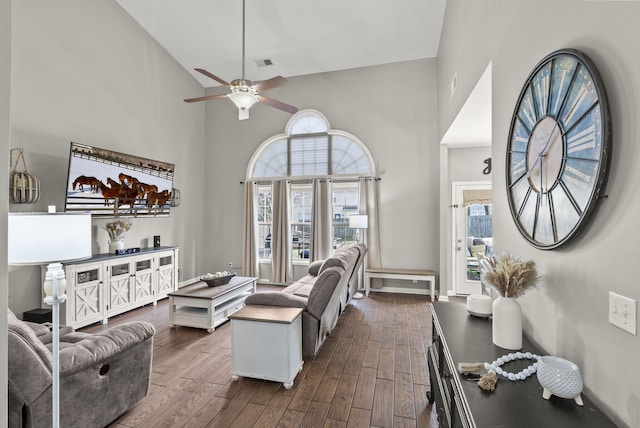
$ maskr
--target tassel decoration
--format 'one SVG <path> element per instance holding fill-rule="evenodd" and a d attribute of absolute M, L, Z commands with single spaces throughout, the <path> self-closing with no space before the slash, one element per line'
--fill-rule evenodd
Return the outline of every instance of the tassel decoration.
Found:
<path fill-rule="evenodd" d="M 471 373 L 474 374 L 478 374 L 484 370 L 486 364 L 478 362 L 474 363 L 467 363 L 461 362 L 463 363 L 458 363 L 458 371 L 462 374 L 467 374 Z"/>
<path fill-rule="evenodd" d="M 490 371 L 481 377 L 478 382 L 478 386 L 484 390 L 494 392 L 496 384 L 498 379 L 496 374 L 494 371 Z"/>
<path fill-rule="evenodd" d="M 540 363 L 540 355 L 529 353 L 517 352 L 504 355 L 491 363 L 465 363 L 467 362 L 458 363 L 458 370 L 462 375 L 471 374 L 479 374 L 487 369 L 487 373 L 481 376 L 478 381 L 478 386 L 483 389 L 489 391 L 494 391 L 499 376 L 512 381 L 524 380 L 536 372 Z M 529 359 L 536 361 L 518 373 L 511 373 L 506 371 L 501 368 L 502 365 L 511 361 Z"/>

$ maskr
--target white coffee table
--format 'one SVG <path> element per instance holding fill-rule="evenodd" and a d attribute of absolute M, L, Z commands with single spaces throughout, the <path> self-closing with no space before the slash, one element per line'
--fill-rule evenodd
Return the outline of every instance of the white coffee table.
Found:
<path fill-rule="evenodd" d="M 293 385 L 294 378 L 303 367 L 302 352 L 302 308 L 295 308 L 253 305 L 247 305 L 230 316 L 231 321 L 233 366 L 232 373 L 233 380 L 237 380 L 239 376 L 282 382 L 286 389 L 290 389 Z"/>
<path fill-rule="evenodd" d="M 176 291 L 169 293 L 170 326 L 185 326 L 205 329 L 211 334 L 217 326 L 228 320 L 230 315 L 243 307 L 245 298 L 256 291 L 256 284 L 257 278 L 235 276 L 228 284 L 212 287 L 197 279 L 192 284 L 182 287 Z"/>

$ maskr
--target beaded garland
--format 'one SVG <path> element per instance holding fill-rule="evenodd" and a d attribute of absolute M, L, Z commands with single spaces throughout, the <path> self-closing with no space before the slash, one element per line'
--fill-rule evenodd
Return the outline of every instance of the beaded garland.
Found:
<path fill-rule="evenodd" d="M 512 353 L 506 354 L 491 363 L 484 363 L 484 368 L 489 371 L 493 371 L 497 374 L 511 381 L 520 380 L 524 380 L 536 372 L 540 364 L 540 356 L 529 352 L 524 353 L 522 352 Z M 505 363 L 516 360 L 521 360 L 524 359 L 528 359 L 535 360 L 535 362 L 518 373 L 513 373 L 505 371 L 500 367 Z"/>

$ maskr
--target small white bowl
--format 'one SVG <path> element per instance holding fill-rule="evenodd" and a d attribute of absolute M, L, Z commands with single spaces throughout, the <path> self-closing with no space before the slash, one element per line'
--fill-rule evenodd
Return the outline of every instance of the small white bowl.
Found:
<path fill-rule="evenodd" d="M 472 294 L 467 297 L 466 306 L 467 311 L 472 315 L 485 318 L 491 316 L 492 312 L 492 298 L 486 295 Z"/>
<path fill-rule="evenodd" d="M 552 394 L 562 398 L 574 399 L 577 404 L 582 406 L 583 402 L 581 397 L 581 393 L 583 389 L 583 383 L 580 371 L 576 364 L 563 358 L 552 356 L 542 356 L 537 371 L 537 377 L 541 385 L 544 389 L 543 394 L 543 399 L 549 399 Z"/>

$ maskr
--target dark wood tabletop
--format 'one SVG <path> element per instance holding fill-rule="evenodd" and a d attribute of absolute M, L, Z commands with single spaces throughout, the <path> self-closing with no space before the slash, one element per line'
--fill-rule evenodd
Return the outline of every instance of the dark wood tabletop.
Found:
<path fill-rule="evenodd" d="M 180 288 L 176 291 L 169 293 L 169 296 L 180 297 L 185 297 L 205 299 L 210 299 L 212 300 L 258 279 L 254 277 L 248 277 L 234 276 L 228 284 L 213 287 L 209 287 L 204 281 L 198 281 Z"/>
<path fill-rule="evenodd" d="M 477 427 L 491 427 L 546 428 L 559 427 L 602 428 L 615 426 L 595 405 L 583 392 L 584 406 L 579 406 L 571 399 L 564 399 L 553 396 L 548 400 L 543 399 L 543 389 L 535 374 L 522 381 L 510 381 L 500 377 L 494 392 L 482 390 L 475 381 L 457 372 L 457 365 L 461 362 L 492 362 L 511 351 L 495 346 L 492 341 L 492 326 L 490 318 L 479 318 L 468 314 L 464 303 L 444 302 L 435 302 L 432 307 L 434 311 L 434 321 L 438 323 L 456 369 L 453 373 L 461 385 L 461 389 Z M 516 373 L 531 364 L 532 360 L 517 360 L 501 366 L 505 371 Z M 547 354 L 531 342 L 525 335 L 521 352 L 530 352 L 542 356 Z"/>

